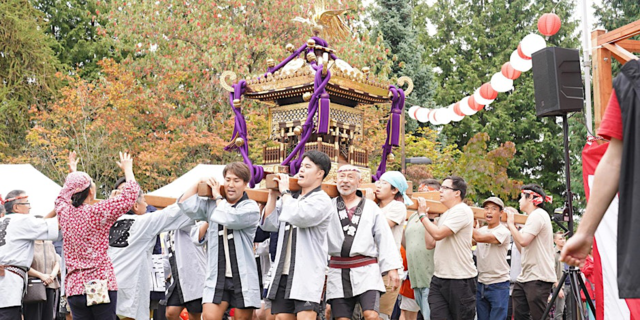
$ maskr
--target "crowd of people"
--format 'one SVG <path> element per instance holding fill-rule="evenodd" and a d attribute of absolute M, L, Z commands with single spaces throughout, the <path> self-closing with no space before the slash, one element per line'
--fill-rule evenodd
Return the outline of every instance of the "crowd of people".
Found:
<path fill-rule="evenodd" d="M 278 190 L 270 190 L 265 205 L 250 199 L 246 192 L 252 174 L 248 166 L 237 161 L 224 166 L 224 182 L 208 177 L 189 187 L 173 204 L 159 211 L 148 205 L 133 172 L 132 156 L 122 152 L 117 163 L 125 176 L 117 182 L 108 200 L 96 201 L 96 187 L 90 176 L 77 170 L 75 152 L 69 156 L 70 172 L 55 203 L 55 211 L 39 218 L 30 214 L 29 195 L 19 189 L 8 193 L 2 202 L 6 212 L 0 220 L 0 320 L 54 319 L 59 312 L 75 319 L 179 319 L 185 316 L 192 319 L 352 319 L 541 319 L 554 287 L 563 286 L 555 305 L 554 319 L 573 319 L 569 284 L 558 283 L 566 266 L 558 260 L 564 243 L 564 234 L 554 234 L 549 214 L 545 211 L 546 193 L 536 184 L 522 186 L 518 209 L 507 207 L 497 196 L 484 200 L 485 219 L 477 220 L 465 199 L 468 186 L 462 177 L 450 176 L 440 181 L 431 179 L 421 182 L 418 191 L 439 191 L 440 201 L 448 210 L 436 215 L 423 197 L 409 198 L 407 181 L 401 172 L 384 172 L 373 189 L 360 189 L 361 175 L 359 168 L 346 164 L 337 169 L 335 184 L 339 195 L 332 199 L 321 187 L 331 168 L 330 158 L 320 151 L 305 152 L 297 178 L 300 191 L 291 191 L 288 174 L 277 175 Z M 36 285 L 45 288 L 43 297 L 32 302 L 25 299 Z M 211 190 L 211 197 L 198 196 L 198 185 L 205 182 Z M 519 226 L 513 220 L 518 211 L 527 214 L 526 224 Z M 408 216 L 407 206 L 417 201 L 417 211 Z M 590 276 L 588 265 L 583 273 Z M 506 223 L 500 221 L 505 213 Z"/>

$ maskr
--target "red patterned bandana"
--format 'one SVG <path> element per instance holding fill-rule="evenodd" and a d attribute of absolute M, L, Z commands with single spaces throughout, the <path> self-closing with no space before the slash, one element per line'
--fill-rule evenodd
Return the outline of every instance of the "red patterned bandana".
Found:
<path fill-rule="evenodd" d="M 523 194 L 527 194 L 532 196 L 534 205 L 540 205 L 543 201 L 543 197 L 539 194 L 533 191 L 529 190 L 523 190 L 521 191 Z M 544 202 L 552 203 L 552 198 L 551 196 L 547 196 L 544 198 Z"/>
<path fill-rule="evenodd" d="M 13 200 L 25 199 L 29 197 L 26 195 L 15 197 L 10 198 L 6 199 L 3 200 L 1 194 L 0 197 L 0 205 L 4 205 L 6 202 L 15 201 Z"/>

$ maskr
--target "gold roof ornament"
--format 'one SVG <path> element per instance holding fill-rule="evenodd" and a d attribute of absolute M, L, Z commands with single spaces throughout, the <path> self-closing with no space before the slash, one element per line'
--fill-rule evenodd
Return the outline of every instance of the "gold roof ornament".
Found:
<path fill-rule="evenodd" d="M 300 22 L 311 26 L 312 32 L 317 36 L 321 36 L 332 41 L 347 39 L 351 34 L 351 31 L 344 21 L 342 15 L 350 9 L 336 10 L 328 10 L 326 9 L 324 0 L 316 0 L 313 7 L 313 12 L 309 14 L 309 18 L 295 17 L 292 21 Z"/>

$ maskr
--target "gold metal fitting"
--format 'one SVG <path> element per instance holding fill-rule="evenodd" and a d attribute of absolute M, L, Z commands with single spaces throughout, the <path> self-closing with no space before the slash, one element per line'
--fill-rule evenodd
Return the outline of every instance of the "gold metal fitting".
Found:
<path fill-rule="evenodd" d="M 241 100 L 239 99 L 234 99 L 233 101 L 234 107 L 239 108 L 241 105 Z"/>
<path fill-rule="evenodd" d="M 316 60 L 316 56 L 314 52 L 309 52 L 306 57 L 308 62 L 312 62 Z"/>
<path fill-rule="evenodd" d="M 314 47 L 316 43 L 314 39 L 308 39 L 307 42 L 307 46 L 312 47 Z"/>
<path fill-rule="evenodd" d="M 312 94 L 309 92 L 305 92 L 302 97 L 303 97 L 304 102 L 305 101 L 309 101 L 311 98 Z"/>
<path fill-rule="evenodd" d="M 302 128 L 300 126 L 296 126 L 293 130 L 293 131 L 295 135 L 300 136 L 302 133 Z"/>
<path fill-rule="evenodd" d="M 389 153 L 387 157 L 387 161 L 389 162 L 393 162 L 395 159 L 395 155 L 393 153 Z"/>
<path fill-rule="evenodd" d="M 287 48 L 285 49 L 289 52 L 294 52 L 295 50 L 295 48 L 293 44 L 289 43 L 288 43 L 285 48 Z"/>
<path fill-rule="evenodd" d="M 275 60 L 270 58 L 268 59 L 267 60 L 267 66 L 270 67 L 274 67 L 275 65 Z"/>
<path fill-rule="evenodd" d="M 241 147 L 243 146 L 245 142 L 243 138 L 239 137 L 235 139 L 235 142 L 234 142 L 237 147 Z"/>

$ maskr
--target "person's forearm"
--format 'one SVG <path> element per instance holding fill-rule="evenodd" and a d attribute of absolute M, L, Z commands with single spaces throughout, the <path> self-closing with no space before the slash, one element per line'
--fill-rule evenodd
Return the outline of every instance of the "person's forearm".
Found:
<path fill-rule="evenodd" d="M 421 220 L 421 222 L 425 228 L 428 234 L 436 241 L 440 240 L 444 238 L 440 233 L 440 228 L 432 222 L 426 217 L 425 218 Z"/>
<path fill-rule="evenodd" d="M 59 272 L 60 268 L 60 266 L 59 262 L 56 262 L 56 263 L 50 274 L 52 277 L 56 277 Z"/>
<path fill-rule="evenodd" d="M 592 236 L 595 232 L 611 202 L 618 191 L 620 172 L 621 155 L 622 143 L 618 140 L 613 139 L 611 142 L 608 149 L 597 168 L 594 176 L 593 185 L 585 213 L 579 225 L 577 232 L 584 233 Z"/>
<path fill-rule="evenodd" d="M 135 181 L 135 177 L 132 169 L 130 168 L 126 168 L 128 169 L 124 170 L 125 178 L 127 182 L 134 181 Z"/>
<path fill-rule="evenodd" d="M 46 215 L 45 214 L 44 219 L 48 219 L 51 218 L 56 217 L 56 213 L 55 209 L 53 210 Z"/>
<path fill-rule="evenodd" d="M 510 231 L 513 238 L 513 240 L 517 247 L 520 252 L 522 249 L 522 244 L 524 239 L 523 239 L 522 235 L 518 229 L 513 224 L 509 224 L 511 225 L 508 225 Z"/>
<path fill-rule="evenodd" d="M 268 197 L 267 203 L 265 204 L 264 211 L 264 218 L 266 218 L 275 210 L 276 204 L 276 197 L 270 194 Z"/>
<path fill-rule="evenodd" d="M 35 277 L 40 278 L 42 274 L 38 271 L 32 268 L 31 267 L 28 271 L 28 275 L 32 277 Z"/>

